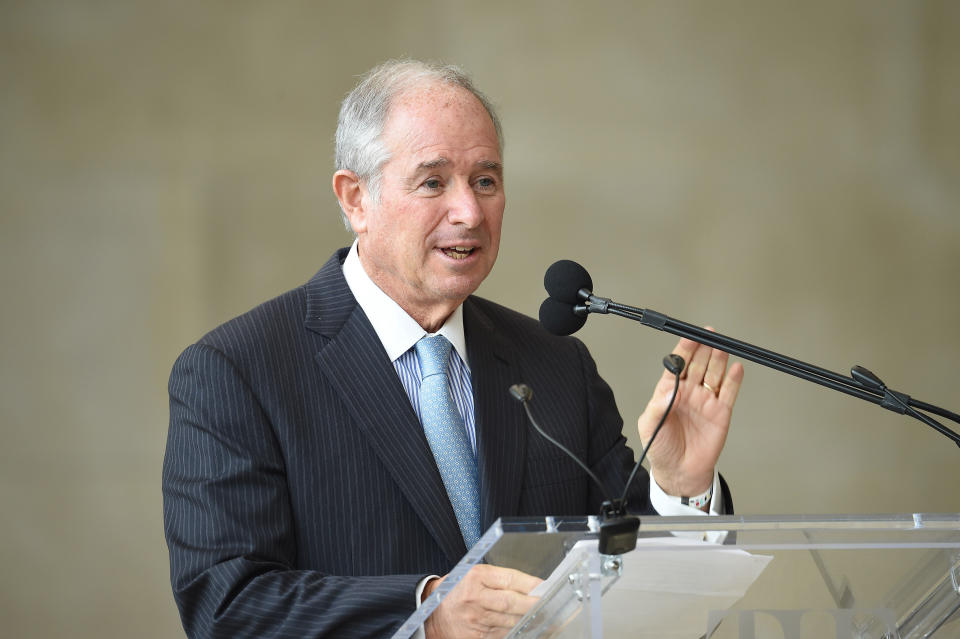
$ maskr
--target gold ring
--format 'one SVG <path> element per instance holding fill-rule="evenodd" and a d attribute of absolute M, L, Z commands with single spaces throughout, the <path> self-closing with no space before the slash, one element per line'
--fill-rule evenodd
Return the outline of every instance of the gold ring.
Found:
<path fill-rule="evenodd" d="M 704 382 L 703 380 L 702 385 L 703 386 L 716 396 L 718 395 L 718 391 L 716 390 L 712 387 L 705 381 Z"/>

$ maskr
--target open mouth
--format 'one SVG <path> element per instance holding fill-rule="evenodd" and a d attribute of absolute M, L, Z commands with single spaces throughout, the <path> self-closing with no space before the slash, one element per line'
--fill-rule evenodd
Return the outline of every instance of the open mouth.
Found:
<path fill-rule="evenodd" d="M 445 255 L 453 259 L 465 259 L 471 255 L 474 252 L 475 248 L 471 247 L 451 247 L 440 249 Z"/>

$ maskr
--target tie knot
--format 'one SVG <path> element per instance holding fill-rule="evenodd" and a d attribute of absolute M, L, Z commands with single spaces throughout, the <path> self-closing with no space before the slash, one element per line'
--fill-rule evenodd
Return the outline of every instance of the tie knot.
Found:
<path fill-rule="evenodd" d="M 421 365 L 421 373 L 423 378 L 439 374 L 446 374 L 447 366 L 452 345 L 442 334 L 422 337 L 415 345 L 416 352 Z"/>

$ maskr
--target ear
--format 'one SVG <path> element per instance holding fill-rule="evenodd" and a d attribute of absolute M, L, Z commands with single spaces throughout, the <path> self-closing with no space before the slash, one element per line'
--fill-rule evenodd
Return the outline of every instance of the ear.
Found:
<path fill-rule="evenodd" d="M 341 207 L 355 234 L 361 234 L 366 229 L 366 211 L 364 205 L 365 188 L 357 174 L 349 170 L 339 170 L 334 173 L 332 180 L 332 187 Z"/>

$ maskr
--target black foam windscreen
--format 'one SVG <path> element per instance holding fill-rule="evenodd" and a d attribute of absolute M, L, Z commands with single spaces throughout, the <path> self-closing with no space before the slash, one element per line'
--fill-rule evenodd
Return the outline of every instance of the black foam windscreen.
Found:
<path fill-rule="evenodd" d="M 592 280 L 586 269 L 576 262 L 569 260 L 559 260 L 551 265 L 544 274 L 544 286 L 550 297 L 573 305 L 581 302 L 577 295 L 578 291 L 584 288 L 592 292 L 593 288 Z"/>
<path fill-rule="evenodd" d="M 542 326 L 549 332 L 555 335 L 566 336 L 574 333 L 584 326 L 587 316 L 579 316 L 573 313 L 574 306 L 551 297 L 544 300 L 539 309 L 539 319 Z"/>
<path fill-rule="evenodd" d="M 685 367 L 685 362 L 683 358 L 676 354 L 671 354 L 663 357 L 663 363 L 666 370 L 675 375 L 680 375 Z"/>

